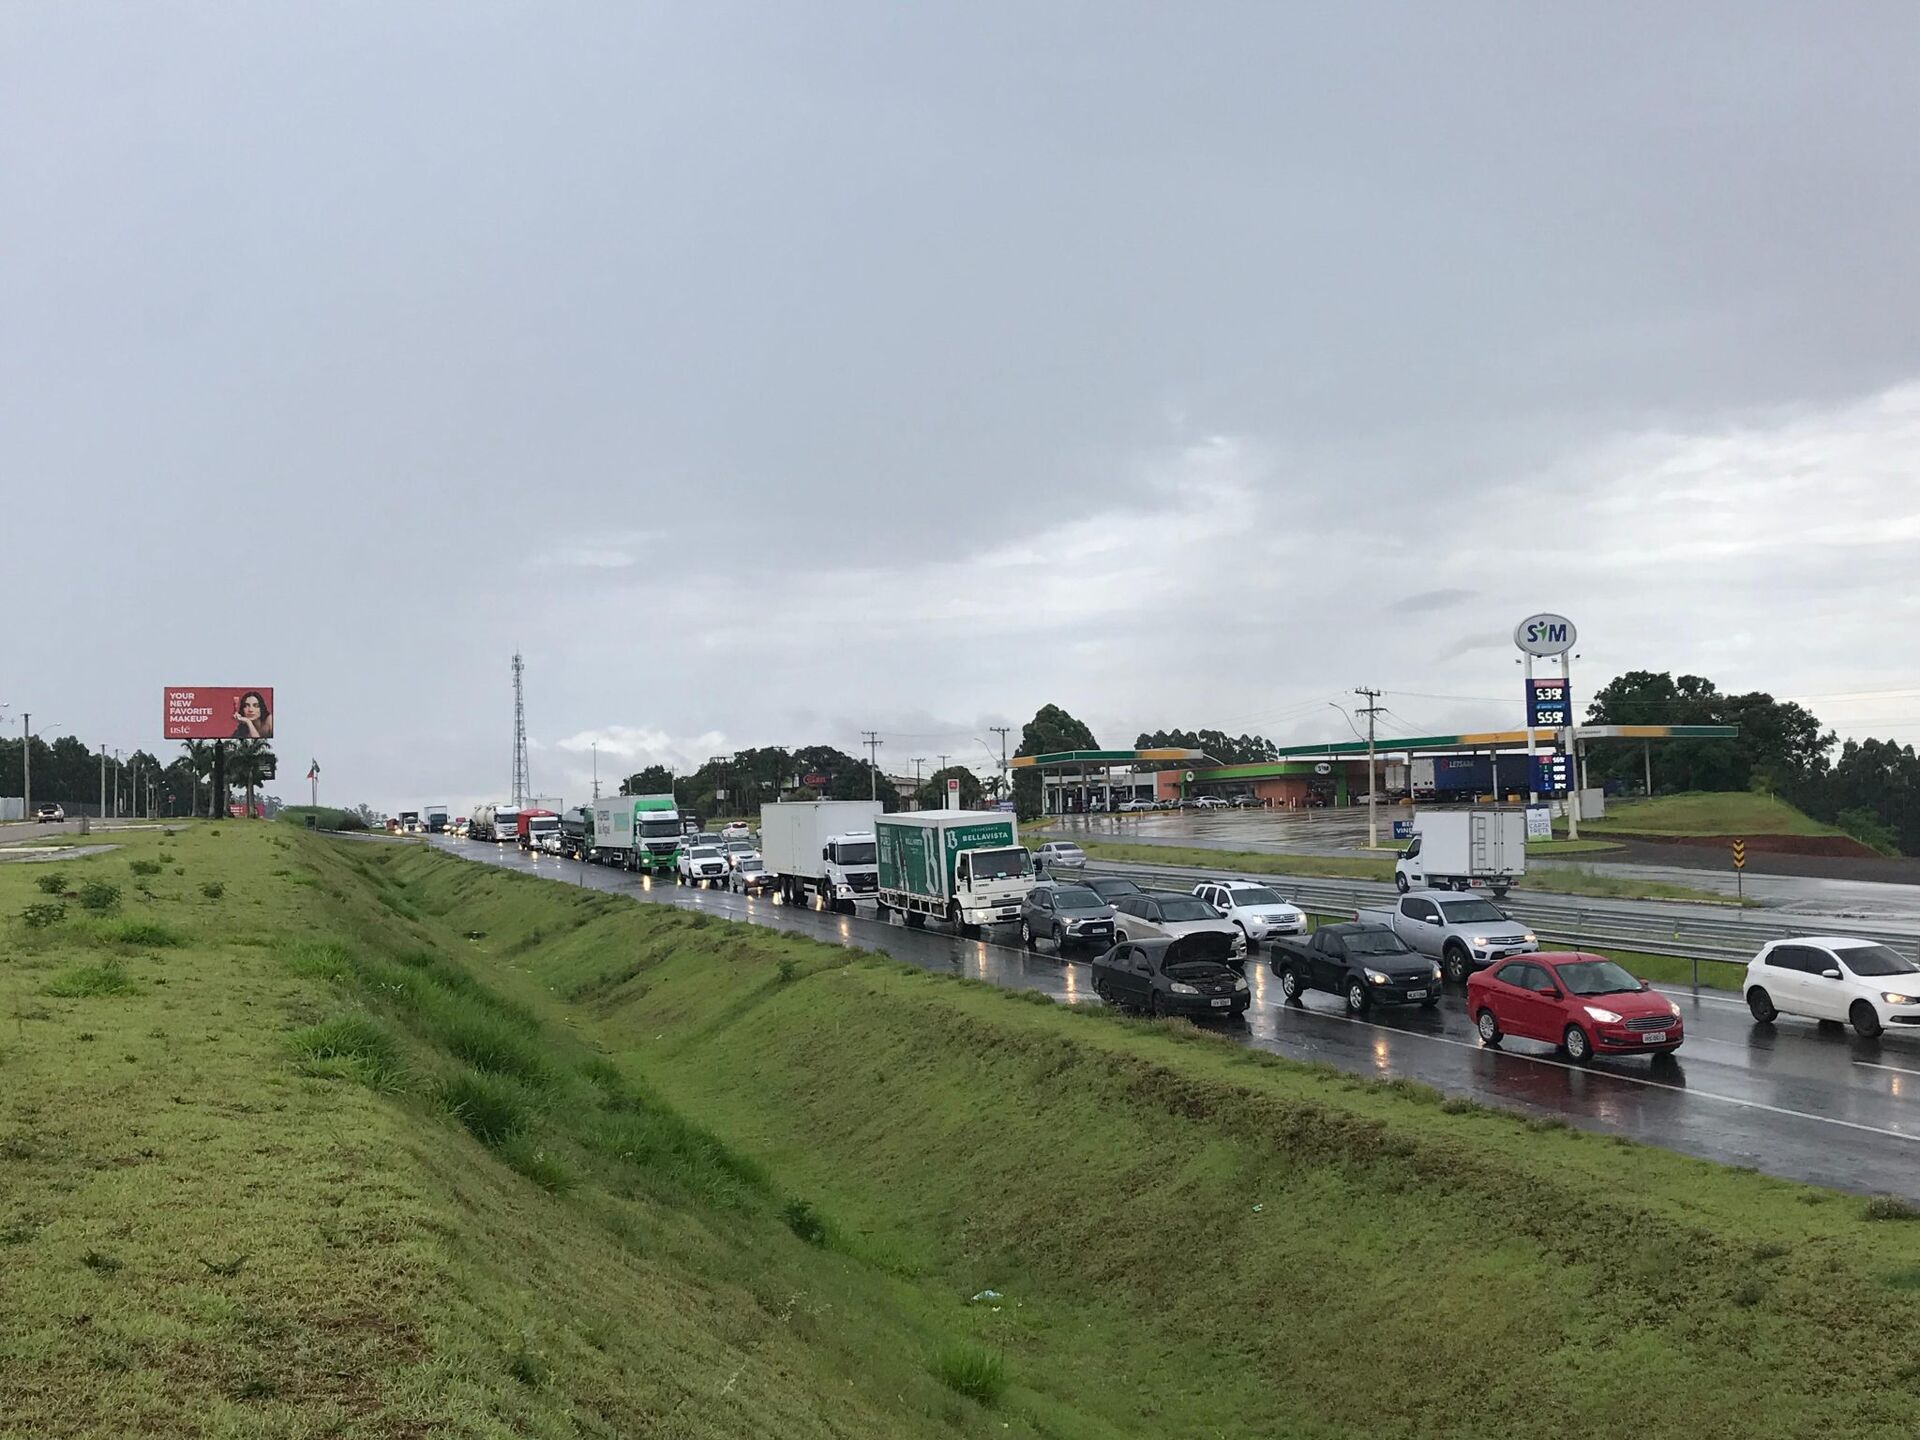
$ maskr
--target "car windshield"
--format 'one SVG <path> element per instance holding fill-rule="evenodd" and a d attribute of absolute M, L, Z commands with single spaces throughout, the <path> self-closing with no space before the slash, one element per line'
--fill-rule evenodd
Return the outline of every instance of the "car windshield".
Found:
<path fill-rule="evenodd" d="M 1094 891 L 1083 887 L 1058 887 L 1054 893 L 1057 906 L 1062 909 L 1090 909 L 1103 907 L 1104 903 Z"/>
<path fill-rule="evenodd" d="M 1285 903 L 1277 893 L 1263 887 L 1237 887 L 1228 892 L 1233 905 L 1244 907 L 1263 906 L 1277 906 Z"/>
<path fill-rule="evenodd" d="M 1348 954 L 1374 956 L 1384 956 L 1411 953 L 1409 948 L 1396 933 L 1383 929 L 1369 929 L 1348 933 L 1342 937 Z"/>
<path fill-rule="evenodd" d="M 1493 923 L 1504 922 L 1509 918 L 1493 905 L 1483 900 L 1466 900 L 1442 903 L 1440 907 L 1447 922 L 1453 924 Z"/>
<path fill-rule="evenodd" d="M 1916 964 L 1884 945 L 1875 944 L 1844 948 L 1838 952 L 1847 969 L 1858 976 L 1883 976 L 1914 973 L 1920 969 Z"/>
<path fill-rule="evenodd" d="M 559 821 L 557 817 L 544 816 L 542 817 L 531 817 L 528 823 L 530 831 L 538 832 L 558 829 Z"/>
<path fill-rule="evenodd" d="M 851 866 L 875 865 L 877 858 L 876 842 L 871 841 L 862 842 L 842 843 L 836 846 L 836 856 L 839 864 Z"/>
<path fill-rule="evenodd" d="M 1166 921 L 1180 922 L 1218 919 L 1211 908 L 1196 898 L 1190 897 L 1169 897 L 1161 902 L 1161 918 Z"/>
<path fill-rule="evenodd" d="M 1574 995 L 1590 996 L 1637 991 L 1641 988 L 1639 981 L 1626 970 L 1612 961 L 1594 960 L 1559 964 L 1555 967 L 1566 989 Z"/>
<path fill-rule="evenodd" d="M 643 837 L 660 839 L 679 838 L 682 832 L 678 822 L 671 820 L 642 820 L 641 825 L 641 833 Z"/>
<path fill-rule="evenodd" d="M 971 862 L 971 874 L 975 880 L 991 880 L 1021 877 L 1029 873 L 1029 854 L 1024 848 L 975 852 Z"/>

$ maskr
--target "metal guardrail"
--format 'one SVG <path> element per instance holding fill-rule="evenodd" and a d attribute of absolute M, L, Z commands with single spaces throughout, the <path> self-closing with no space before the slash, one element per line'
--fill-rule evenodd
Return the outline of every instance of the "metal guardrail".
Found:
<path fill-rule="evenodd" d="M 1503 910 L 1545 939 L 1575 946 L 1671 956 L 1693 962 L 1692 985 L 1699 988 L 1701 964 L 1745 965 L 1763 944 L 1795 932 L 1782 925 L 1783 915 L 1764 920 L 1743 915 L 1709 916 L 1663 914 L 1653 907 L 1660 903 L 1610 900 L 1600 904 L 1584 904 L 1580 898 L 1514 892 L 1498 902 Z M 1317 914 L 1352 915 L 1357 909 L 1385 907 L 1398 899 L 1394 886 L 1382 882 L 1245 873 L 1230 869 L 1156 868 L 1144 865 L 1094 862 L 1085 873 L 1104 874 L 1185 891 L 1204 878 L 1242 879 L 1280 889 L 1289 900 Z M 1915 934 L 1849 926 L 1847 933 L 1909 952 L 1920 938 Z"/>

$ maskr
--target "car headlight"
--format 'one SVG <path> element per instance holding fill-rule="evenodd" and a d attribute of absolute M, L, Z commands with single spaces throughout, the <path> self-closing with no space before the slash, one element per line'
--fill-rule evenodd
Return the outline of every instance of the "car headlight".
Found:
<path fill-rule="evenodd" d="M 1363 972 L 1367 979 L 1372 983 L 1377 985 L 1389 983 L 1389 977 L 1384 973 L 1376 970 L 1368 969 Z"/>
<path fill-rule="evenodd" d="M 1584 1006 L 1584 1010 L 1591 1018 L 1602 1023 L 1616 1024 L 1621 1022 L 1622 1016 L 1617 1012 L 1594 1006 Z"/>
<path fill-rule="evenodd" d="M 1483 936 L 1474 936 L 1470 938 L 1470 942 L 1474 947 L 1483 948 L 1487 946 L 1489 942 L 1487 937 Z"/>
<path fill-rule="evenodd" d="M 1673 1017 L 1677 1019 L 1681 1017 L 1682 1012 L 1679 1006 L 1674 1002 L 1669 999 L 1668 1007 Z"/>
<path fill-rule="evenodd" d="M 1882 997 L 1884 1001 L 1890 1004 L 1902 1005 L 1914 1003 L 1915 997 L 1900 993 L 1882 992 Z"/>
<path fill-rule="evenodd" d="M 1443 973 L 1439 966 L 1435 966 L 1432 971 L 1431 978 L 1434 982 L 1439 982 L 1443 980 Z"/>
<path fill-rule="evenodd" d="M 1170 984 L 1171 993 L 1183 995 L 1199 995 L 1199 990 L 1195 986 L 1182 982 L 1175 981 Z"/>
<path fill-rule="evenodd" d="M 1236 978 L 1235 987 L 1236 992 L 1244 992 L 1249 989 L 1248 982 L 1242 977 Z"/>
<path fill-rule="evenodd" d="M 1537 938 L 1535 934 L 1531 932 L 1525 932 L 1522 938 L 1524 943 L 1537 943 Z"/>

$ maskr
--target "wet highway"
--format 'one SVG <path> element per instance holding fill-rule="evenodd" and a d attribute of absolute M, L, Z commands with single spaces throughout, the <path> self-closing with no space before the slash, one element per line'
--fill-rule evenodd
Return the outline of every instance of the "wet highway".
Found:
<path fill-rule="evenodd" d="M 1585 1068 L 1573 1067 L 1545 1046 L 1509 1039 L 1498 1052 L 1482 1048 L 1454 991 L 1436 1012 L 1380 1010 L 1368 1019 L 1350 1019 L 1336 996 L 1312 994 L 1304 1006 L 1287 1006 L 1264 962 L 1247 967 L 1255 998 L 1245 1023 L 1233 1027 L 1251 1046 L 1377 1078 L 1410 1078 L 1484 1103 L 1625 1136 L 1715 1161 L 1861 1193 L 1893 1193 L 1920 1202 L 1920 1035 L 1863 1040 L 1848 1030 L 1784 1018 L 1770 1029 L 1753 1025 L 1737 997 L 1666 989 L 1683 1010 L 1689 1036 L 1673 1062 L 1604 1058 Z M 1026 951 L 1004 939 L 964 940 L 933 926 L 918 931 L 862 914 L 836 914 L 718 891 L 689 889 L 613 870 L 478 842 L 443 837 L 431 842 L 453 855 L 643 900 L 699 910 L 1006 986 L 1040 991 L 1066 1003 L 1096 1004 L 1085 958 Z"/>

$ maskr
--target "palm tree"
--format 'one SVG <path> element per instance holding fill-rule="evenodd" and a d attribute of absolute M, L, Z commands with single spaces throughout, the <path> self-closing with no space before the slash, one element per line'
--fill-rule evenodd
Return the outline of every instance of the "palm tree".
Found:
<path fill-rule="evenodd" d="M 229 782 L 245 786 L 247 794 L 245 815 L 250 818 L 254 817 L 255 788 L 275 778 L 277 770 L 277 759 L 264 741 L 255 740 L 227 741 L 226 770 Z"/>

